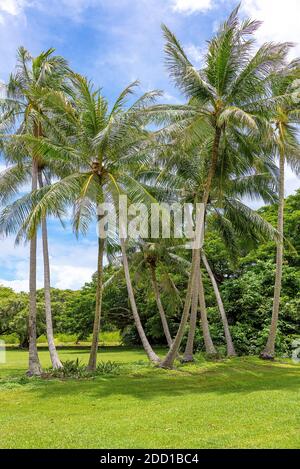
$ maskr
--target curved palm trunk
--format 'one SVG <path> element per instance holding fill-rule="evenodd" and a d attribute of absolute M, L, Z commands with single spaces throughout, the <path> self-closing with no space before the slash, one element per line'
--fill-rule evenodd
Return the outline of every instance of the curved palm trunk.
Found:
<path fill-rule="evenodd" d="M 88 364 L 87 369 L 91 371 L 95 371 L 97 363 L 97 356 L 99 341 L 100 326 L 101 316 L 102 303 L 103 285 L 103 263 L 104 251 L 105 239 L 98 237 L 98 250 L 97 273 L 96 303 L 94 322 L 93 329 L 93 334 L 90 355 Z"/>
<path fill-rule="evenodd" d="M 262 359 L 274 359 L 275 355 L 275 345 L 278 321 L 279 314 L 282 279 L 283 256 L 284 246 L 283 247 L 284 239 L 284 235 L 283 231 L 284 227 L 284 188 L 285 166 L 285 158 L 282 150 L 280 153 L 280 168 L 279 191 L 278 221 L 279 239 L 277 243 L 276 264 L 276 270 L 274 292 L 273 307 L 271 324 L 267 343 L 261 355 Z"/>
<path fill-rule="evenodd" d="M 28 322 L 29 334 L 29 368 L 27 374 L 30 376 L 36 375 L 37 376 L 41 375 L 42 371 L 38 355 L 37 346 L 37 341 L 36 318 L 37 313 L 36 298 L 36 270 L 37 248 L 37 237 L 36 234 L 30 239 L 30 258 L 29 281 L 29 318 Z M 33 158 L 32 167 L 32 191 L 37 189 L 38 168 L 37 163 Z"/>
<path fill-rule="evenodd" d="M 127 256 L 126 251 L 126 247 L 124 238 L 120 238 L 121 247 L 124 270 L 129 299 L 136 327 L 143 346 L 146 353 L 150 361 L 155 363 L 159 363 L 160 361 L 159 357 L 155 353 L 152 348 L 146 336 L 140 319 L 135 300 L 129 269 Z"/>
<path fill-rule="evenodd" d="M 47 222 L 45 217 L 43 217 L 41 222 L 42 228 L 43 259 L 44 265 L 44 297 L 45 303 L 46 325 L 46 332 L 49 350 L 52 366 L 54 369 L 61 368 L 62 364 L 60 360 L 56 349 L 54 340 L 53 327 L 51 305 L 51 297 L 50 274 L 49 256 L 48 241 L 47 226 Z M 38 171 L 38 179 L 40 188 L 44 187 L 43 186 L 43 181 L 42 174 Z"/>
<path fill-rule="evenodd" d="M 213 287 L 217 302 L 221 318 L 223 325 L 226 343 L 227 351 L 227 356 L 236 356 L 236 354 L 231 335 L 226 314 L 223 303 L 217 283 L 208 261 L 206 256 L 204 252 L 202 251 L 201 255 L 203 263 L 210 278 Z"/>
<path fill-rule="evenodd" d="M 185 351 L 182 360 L 182 362 L 186 363 L 194 361 L 193 353 L 194 345 L 194 341 L 196 329 L 197 319 L 198 304 L 199 286 L 199 268 L 195 275 L 195 285 L 193 289 L 191 308 L 190 318 L 189 325 L 189 331 Z"/>
<path fill-rule="evenodd" d="M 201 324 L 206 354 L 213 356 L 217 354 L 217 352 L 212 341 L 210 333 L 208 321 L 207 314 L 204 289 L 202 276 L 201 269 L 199 269 L 199 301 L 201 320 Z"/>
<path fill-rule="evenodd" d="M 156 275 L 155 267 L 151 264 L 149 267 L 151 275 L 151 279 L 152 287 L 154 291 L 157 305 L 159 312 L 163 328 L 164 333 L 167 341 L 168 346 L 171 347 L 172 343 L 172 338 L 169 329 L 167 320 L 161 299 L 158 285 Z"/>
<path fill-rule="evenodd" d="M 184 334 L 184 330 L 187 322 L 191 304 L 193 292 L 196 284 L 196 273 L 197 271 L 195 267 L 199 264 L 199 254 L 198 250 L 193 250 L 193 258 L 196 257 L 196 262 L 192 261 L 191 274 L 188 282 L 188 286 L 182 315 L 181 320 L 176 336 L 170 349 L 166 356 L 162 362 L 160 367 L 167 368 L 172 368 L 174 361 L 177 357 L 182 339 Z"/>
<path fill-rule="evenodd" d="M 188 319 L 189 311 L 193 292 L 196 282 L 195 276 L 197 271 L 197 267 L 200 263 L 200 248 L 193 251 L 191 273 L 189 280 L 186 297 L 182 316 L 178 331 L 171 348 L 161 364 L 161 367 L 172 368 L 175 359 L 179 351 L 180 345 L 184 334 L 184 330 Z M 202 199 L 202 203 L 204 204 L 204 209 L 206 209 L 210 193 L 212 183 L 217 167 L 218 157 L 221 135 L 221 129 L 216 126 L 214 141 L 213 145 L 211 162 L 206 182 Z"/>

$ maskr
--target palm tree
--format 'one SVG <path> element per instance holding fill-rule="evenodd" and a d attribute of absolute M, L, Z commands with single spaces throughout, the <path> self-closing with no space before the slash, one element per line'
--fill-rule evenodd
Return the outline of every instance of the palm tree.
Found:
<path fill-rule="evenodd" d="M 295 103 L 292 99 L 294 95 L 293 83 L 300 75 L 300 65 L 299 60 L 293 62 L 274 76 L 272 85 L 274 96 L 280 96 L 283 94 L 291 94 L 291 102 L 282 104 L 277 107 L 273 117 L 275 128 L 274 142 L 275 144 L 274 153 L 279 157 L 279 190 L 278 213 L 277 229 L 279 233 L 279 238 L 277 242 L 276 259 L 276 268 L 274 292 L 273 306 L 271 324 L 267 342 L 265 347 L 260 356 L 264 359 L 274 359 L 275 353 L 275 345 L 280 306 L 283 258 L 284 254 L 284 224 L 285 168 L 286 162 L 299 173 L 300 169 L 300 147 L 298 137 L 298 126 L 300 122 L 300 109 L 299 104 Z"/>
<path fill-rule="evenodd" d="M 134 252 L 131 254 L 130 259 L 132 267 L 135 268 L 135 278 L 141 272 L 145 271 L 149 273 L 152 289 L 154 293 L 157 307 L 160 317 L 164 334 L 168 345 L 170 347 L 172 343 L 172 338 L 170 332 L 167 318 L 161 298 L 159 283 L 157 277 L 157 269 L 158 265 L 161 265 L 166 273 L 168 274 L 165 268 L 165 262 L 167 255 L 167 248 L 163 249 L 162 240 L 157 241 L 155 242 L 151 240 L 147 241 L 141 238 L 136 244 Z M 170 257 L 168 257 L 169 261 Z"/>
<path fill-rule="evenodd" d="M 12 211 L 16 210 L 15 216 L 20 213 L 19 207 L 22 206 L 24 222 L 30 237 L 34 236 L 36 227 L 46 213 L 55 214 L 69 206 L 74 206 L 73 223 L 75 232 L 85 234 L 90 223 L 94 220 L 102 221 L 96 213 L 102 202 L 111 202 L 118 211 L 119 196 L 126 193 L 132 201 L 150 197 L 132 175 L 132 169 L 147 159 L 149 139 L 148 132 L 143 129 L 143 125 L 149 122 L 145 112 L 146 107 L 160 94 L 154 91 L 144 94 L 129 107 L 125 108 L 126 101 L 130 98 L 137 83 L 130 84 L 120 95 L 109 111 L 107 102 L 99 91 L 94 89 L 93 85 L 80 75 L 73 73 L 72 80 L 74 89 L 72 99 L 67 102 L 63 94 L 54 92 L 47 98 L 56 121 L 56 127 L 52 134 L 40 140 L 30 140 L 31 144 L 42 155 L 46 162 L 50 159 L 65 165 L 72 161 L 74 170 L 66 177 L 48 187 L 44 187 L 32 197 L 23 199 L 12 207 Z M 91 351 L 87 369 L 94 370 L 96 366 L 101 317 L 103 265 L 105 240 L 99 233 L 98 247 L 96 304 Z M 143 345 L 150 360 L 155 362 L 159 361 L 145 335 L 136 306 L 127 260 L 125 240 L 120 238 L 126 282 L 134 320 Z M 115 244 L 117 240 L 115 232 L 105 241 Z"/>
<path fill-rule="evenodd" d="M 186 268 L 189 263 L 181 256 L 175 253 L 177 248 L 180 248 L 182 241 L 179 242 L 172 238 L 168 239 L 150 239 L 142 239 L 137 242 L 133 253 L 130 258 L 131 264 L 135 270 L 135 274 L 146 271 L 150 277 L 151 286 L 154 293 L 157 307 L 160 317 L 164 334 L 169 348 L 172 344 L 172 339 L 166 314 L 161 297 L 162 282 L 160 283 L 157 276 L 158 267 L 163 275 L 165 289 L 172 293 L 173 298 L 175 298 L 174 305 L 182 302 L 179 292 L 170 274 L 170 269 L 186 274 Z"/>
<path fill-rule="evenodd" d="M 205 349 L 207 355 L 212 357 L 217 355 L 217 351 L 213 343 L 210 332 L 205 298 L 205 294 L 202 275 L 201 268 L 199 268 L 199 292 L 198 290 L 199 298 L 199 303 L 201 319 L 201 324 Z M 193 361 L 193 352 L 194 338 L 195 332 L 191 326 L 189 331 L 190 341 L 190 348 L 185 350 L 185 361 Z"/>
<path fill-rule="evenodd" d="M 220 294 L 218 286 L 212 270 L 210 266 L 204 251 L 201 251 L 201 258 L 211 281 L 213 287 L 217 302 L 218 307 L 221 317 L 223 325 L 225 336 L 227 348 L 227 356 L 231 357 L 232 356 L 236 356 L 236 354 L 231 335 L 226 314 L 225 311 L 221 295 Z"/>
<path fill-rule="evenodd" d="M 182 362 L 186 363 L 194 361 L 194 341 L 197 323 L 198 303 L 200 307 L 201 321 L 202 330 L 205 348 L 207 355 L 213 356 L 217 353 L 211 338 L 208 321 L 204 290 L 201 269 L 200 271 L 200 267 L 197 272 L 196 283 L 193 291 L 189 324 L 189 329 L 187 341 L 183 357 Z"/>
<path fill-rule="evenodd" d="M 253 55 L 253 34 L 260 25 L 258 21 L 247 20 L 238 22 L 238 8 L 236 8 L 214 38 L 209 42 L 208 51 L 204 59 L 204 67 L 197 71 L 192 65 L 179 42 L 166 26 L 163 27 L 166 43 L 167 64 L 172 79 L 188 99 L 188 104 L 184 106 L 161 106 L 162 118 L 164 113 L 173 118 L 170 127 L 170 133 L 176 136 L 178 141 L 200 146 L 200 127 L 206 125 L 210 130 L 206 145 L 209 150 L 206 162 L 207 176 L 202 189 L 202 195 L 199 200 L 206 208 L 218 165 L 221 145 L 235 144 L 235 150 L 243 158 L 243 148 L 251 145 L 255 134 L 257 139 L 262 137 L 261 132 L 265 130 L 271 109 L 285 100 L 286 96 L 270 97 L 269 88 L 271 74 L 279 65 L 284 63 L 291 44 L 265 44 Z M 181 342 L 188 317 L 190 303 L 200 258 L 200 251 L 195 249 L 184 309 L 179 329 L 172 346 L 162 363 L 162 367 L 172 367 Z"/>
<path fill-rule="evenodd" d="M 161 300 L 160 291 L 157 279 L 156 272 L 156 265 L 152 260 L 148 258 L 147 263 L 149 264 L 149 268 L 151 277 L 151 282 L 152 286 L 155 296 L 157 306 L 160 316 L 164 333 L 165 335 L 168 346 L 171 347 L 172 343 L 172 338 L 170 332 L 168 323 L 163 305 Z"/>
<path fill-rule="evenodd" d="M 217 177 L 214 181 L 206 211 L 206 223 L 220 234 L 233 260 L 236 258 L 239 249 L 238 240 L 243 239 L 253 242 L 258 241 L 262 235 L 267 238 L 275 236 L 274 230 L 257 214 L 241 202 L 242 197 L 255 198 L 262 198 L 265 203 L 274 202 L 277 185 L 277 169 L 272 160 L 272 153 L 269 145 L 263 146 L 260 141 L 252 142 L 250 153 L 244 150 L 244 162 L 241 166 L 239 155 L 235 155 L 235 150 L 228 144 L 221 146 L 218 166 L 216 170 Z M 179 192 L 185 202 L 193 202 L 195 197 L 201 193 L 205 176 L 205 157 L 206 145 L 204 145 L 200 152 L 199 149 L 186 151 L 181 147 L 177 153 L 173 151 L 171 156 L 167 156 L 162 172 L 158 173 L 156 177 L 156 182 L 160 191 L 166 187 L 170 190 Z M 202 261 L 211 279 L 224 329 L 228 356 L 234 356 L 235 352 L 221 296 L 215 279 L 204 250 L 201 250 Z M 201 286 L 198 283 L 200 298 L 201 323 L 203 331 L 206 353 L 215 355 L 216 351 L 211 340 L 207 318 L 202 278 L 200 275 Z M 197 313 L 197 307 L 194 301 L 190 317 L 190 327 L 183 361 L 191 361 L 193 357 L 193 346 Z M 198 294 L 197 288 L 192 291 L 194 299 Z M 230 151 L 230 164 L 226 160 Z"/>
<path fill-rule="evenodd" d="M 1 100 L 1 127 L 5 132 L 3 146 L 7 160 L 17 165 L 1 174 L 1 188 L 5 189 L 5 198 L 15 194 L 18 187 L 28 179 L 28 165 L 31 164 L 31 190 L 35 191 L 38 186 L 38 180 L 42 186 L 44 165 L 40 155 L 34 151 L 21 140 L 26 133 L 39 140 L 43 137 L 45 129 L 45 122 L 51 126 L 51 119 L 47 118 L 47 111 L 42 107 L 41 98 L 52 89 L 63 90 L 65 86 L 65 78 L 68 72 L 67 64 L 62 57 L 53 55 L 54 49 L 50 49 L 33 58 L 25 48 L 19 47 L 17 55 L 17 65 L 15 73 L 11 75 L 6 90 L 6 97 Z M 30 241 L 29 293 L 30 297 L 29 308 L 29 375 L 41 375 L 41 366 L 39 361 L 36 342 L 36 233 Z M 44 283 L 47 336 L 52 364 L 55 369 L 61 365 L 54 343 L 51 310 L 49 258 L 46 221 L 43 217 L 42 224 L 44 267 Z M 24 166 L 20 160 L 21 156 L 24 160 Z M 20 173 L 16 176 L 18 169 Z"/>

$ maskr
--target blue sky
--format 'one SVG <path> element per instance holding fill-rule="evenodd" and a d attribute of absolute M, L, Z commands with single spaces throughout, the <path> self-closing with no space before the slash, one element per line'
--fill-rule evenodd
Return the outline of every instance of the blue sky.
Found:
<path fill-rule="evenodd" d="M 115 98 L 121 89 L 136 78 L 141 81 L 141 92 L 156 88 L 164 90 L 165 102 L 178 102 L 181 98 L 177 91 L 170 83 L 163 62 L 163 41 L 160 26 L 163 22 L 179 37 L 193 63 L 199 65 L 206 42 L 237 2 L 230 0 L 0 0 L 0 79 L 5 82 L 15 63 L 15 50 L 20 45 L 26 46 L 34 56 L 48 47 L 56 48 L 57 53 L 65 56 L 73 69 L 91 78 L 109 99 Z M 96 264 L 96 234 L 93 226 L 87 238 L 76 241 L 69 226 L 65 231 L 52 219 L 49 223 L 49 235 L 52 272 L 52 286 L 77 289 L 90 279 Z M 300 0 L 244 0 L 240 13 L 263 20 L 264 24 L 257 36 L 258 42 L 274 40 L 300 42 L 299 28 Z M 12 239 L 0 239 L 0 283 L 10 286 L 17 290 L 28 290 L 28 246 L 15 247 Z M 300 186 L 300 180 L 288 170 L 287 175 L 287 195 Z M 42 258 L 39 244 L 38 285 L 42 287 Z M 296 46 L 294 54 L 300 54 L 300 47 Z M 5 163 L 0 161 L 0 170 Z"/>

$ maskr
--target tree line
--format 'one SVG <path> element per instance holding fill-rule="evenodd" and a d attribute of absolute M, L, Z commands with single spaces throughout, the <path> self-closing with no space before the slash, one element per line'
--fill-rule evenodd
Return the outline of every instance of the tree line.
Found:
<path fill-rule="evenodd" d="M 299 172 L 299 147 L 298 136 L 300 63 L 298 59 L 289 61 L 290 43 L 267 43 L 257 48 L 254 36 L 261 23 L 250 19 L 240 20 L 237 7 L 208 43 L 201 70 L 194 67 L 177 38 L 167 27 L 163 25 L 166 65 L 171 79 L 185 97 L 185 104 L 162 104 L 162 92 L 154 90 L 135 98 L 136 81 L 124 89 L 114 103 L 110 104 L 88 79 L 71 70 L 65 58 L 54 55 L 53 48 L 33 58 L 23 47 L 19 48 L 17 66 L 5 88 L 5 97 L 1 99 L 1 148 L 9 167 L 0 174 L 0 231 L 5 235 L 16 235 L 16 242 L 28 241 L 30 251 L 28 325 L 29 349 L 29 375 L 42 374 L 37 345 L 36 245 L 40 230 L 42 235 L 44 270 L 44 296 L 46 333 L 53 369 L 62 366 L 54 341 L 47 228 L 47 217 L 54 217 L 63 222 L 72 207 L 72 222 L 75 234 L 86 234 L 90 225 L 99 219 L 97 208 L 102 202 L 111 202 L 117 208 L 120 195 L 127 195 L 130 201 L 150 205 L 155 201 L 203 204 L 205 211 L 204 246 L 187 250 L 183 241 L 174 238 L 126 240 L 121 233 L 114 232 L 107 238 L 99 237 L 95 263 L 97 267 L 95 278 L 93 333 L 88 369 L 94 370 L 96 365 L 102 309 L 105 296 L 120 275 L 124 277 L 130 310 L 139 338 L 150 361 L 162 367 L 171 368 L 179 356 L 184 338 L 186 343 L 182 361 L 193 361 L 199 309 L 203 343 L 207 355 L 216 356 L 217 350 L 211 332 L 207 311 L 208 294 L 213 295 L 224 333 L 227 356 L 237 355 L 228 314 L 227 293 L 220 288 L 222 276 L 232 295 L 244 295 L 244 289 L 257 291 L 257 278 L 249 276 L 249 282 L 241 289 L 234 272 L 228 272 L 250 246 L 257 246 L 256 253 L 266 242 L 275 243 L 276 259 L 275 281 L 267 335 L 261 350 L 261 358 L 274 359 L 280 307 L 285 308 L 281 296 L 284 265 L 284 243 L 296 255 L 296 247 L 284 237 L 284 184 L 286 163 L 295 171 Z M 155 353 L 143 320 L 135 278 L 141 270 L 147 272 L 168 349 L 166 356 L 162 359 Z M 251 199 L 261 199 L 267 204 L 277 204 L 277 225 L 248 205 Z M 168 304 L 177 318 L 176 327 L 171 325 L 161 293 L 162 277 L 171 292 Z M 217 266 L 209 247 L 213 236 L 222 244 L 223 259 L 219 256 Z M 22 197 L 19 190 L 31 182 L 31 190 Z M 241 318 L 248 309 L 246 305 L 240 304 Z M 119 307 L 119 322 L 123 314 Z"/>
<path fill-rule="evenodd" d="M 205 250 L 219 287 L 227 317 L 235 349 L 238 355 L 258 355 L 265 344 L 268 334 L 273 298 L 276 247 L 274 242 L 255 243 L 239 246 L 238 255 L 233 259 L 218 232 L 207 229 Z M 68 345 L 73 342 L 82 345 L 91 340 L 95 307 L 95 299 L 97 279 L 96 275 L 78 291 L 51 288 L 51 305 L 55 340 L 58 345 Z M 104 267 L 104 283 L 110 288 L 104 288 L 103 295 L 101 327 L 102 337 L 107 345 L 120 343 L 126 346 L 140 346 L 140 341 L 132 317 L 128 300 L 125 278 L 121 266 L 110 263 Z M 285 262 L 283 266 L 282 301 L 276 341 L 276 351 L 279 356 L 291 356 L 293 342 L 299 338 L 300 310 L 300 259 L 286 242 Z M 166 347 L 167 343 L 156 301 L 156 296 L 151 283 L 149 270 L 137 251 L 130 260 L 137 305 L 147 336 L 155 346 Z M 28 349 L 28 293 L 15 293 L 8 287 L 0 287 L 0 337 L 10 344 Z M 159 257 L 156 264 L 156 273 L 158 288 L 171 336 L 175 335 L 180 320 L 181 304 L 185 296 L 188 270 L 178 268 L 178 264 L 169 264 L 167 272 L 164 264 Z M 203 279 L 206 300 L 210 334 L 219 357 L 226 356 L 226 344 L 224 331 L 210 279 L 207 273 L 203 271 Z M 298 251 L 300 240 L 299 233 L 300 195 L 299 190 L 296 195 L 289 196 L 285 202 L 285 237 Z M 37 290 L 37 331 L 38 343 L 44 345 L 46 341 L 44 290 Z M 206 353 L 201 324 L 197 321 L 194 340 L 194 352 Z M 260 209 L 260 214 L 276 227 L 278 203 Z M 187 325 L 180 351 L 184 353 L 189 329 Z M 176 284 L 176 295 L 172 286 Z M 111 278 L 111 282 L 105 283 Z"/>

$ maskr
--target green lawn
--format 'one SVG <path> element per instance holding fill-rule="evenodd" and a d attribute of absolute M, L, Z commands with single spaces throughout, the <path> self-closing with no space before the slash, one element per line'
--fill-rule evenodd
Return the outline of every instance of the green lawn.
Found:
<path fill-rule="evenodd" d="M 166 371 L 149 366 L 142 350 L 129 350 L 116 347 L 100 350 L 99 359 L 116 361 L 123 364 L 120 376 L 98 377 L 90 381 L 25 379 L 21 378 L 27 366 L 27 353 L 15 350 L 8 351 L 6 365 L 0 364 L 0 448 L 187 448 L 300 448 L 300 366 L 290 362 L 273 364 L 254 358 L 241 358 L 209 363 L 199 358 L 197 365 L 181 366 L 175 371 Z M 78 358 L 87 362 L 88 350 L 60 350 L 62 360 Z M 44 366 L 49 366 L 48 353 L 41 350 L 40 355 Z"/>

